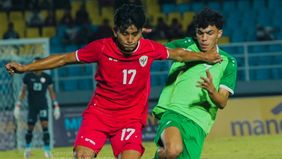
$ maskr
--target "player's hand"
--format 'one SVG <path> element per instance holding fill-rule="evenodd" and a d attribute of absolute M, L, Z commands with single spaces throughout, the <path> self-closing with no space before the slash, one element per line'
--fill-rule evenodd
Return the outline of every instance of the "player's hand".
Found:
<path fill-rule="evenodd" d="M 15 73 L 21 73 L 25 72 L 25 68 L 24 65 L 19 64 L 15 62 L 13 62 L 6 64 L 5 67 L 9 74 L 12 75 Z"/>
<path fill-rule="evenodd" d="M 212 64 L 217 63 L 222 61 L 222 59 L 219 53 L 214 52 L 212 53 L 205 53 L 206 59 L 205 61 Z"/>
<path fill-rule="evenodd" d="M 19 101 L 17 101 L 15 105 L 14 112 L 13 111 L 15 119 L 18 120 L 20 117 L 20 112 L 21 102 Z"/>
<path fill-rule="evenodd" d="M 201 80 L 203 81 L 198 81 L 198 85 L 197 86 L 202 88 L 208 91 L 209 94 L 214 94 L 216 91 L 215 86 L 214 88 L 212 76 L 209 71 L 210 70 L 206 70 L 206 73 L 207 77 L 205 78 L 206 77 L 201 77 Z"/>
<path fill-rule="evenodd" d="M 53 102 L 54 106 L 54 114 L 53 114 L 55 119 L 58 120 L 59 119 L 61 114 L 59 105 L 57 101 L 55 101 Z"/>

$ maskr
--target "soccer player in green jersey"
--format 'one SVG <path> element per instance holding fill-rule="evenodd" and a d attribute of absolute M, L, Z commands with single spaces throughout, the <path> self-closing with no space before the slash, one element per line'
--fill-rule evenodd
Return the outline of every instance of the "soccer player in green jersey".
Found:
<path fill-rule="evenodd" d="M 158 149 L 154 158 L 167 159 L 198 159 L 200 158 L 203 145 L 205 138 L 210 131 L 214 123 L 218 109 L 222 109 L 226 106 L 229 96 L 234 93 L 234 89 L 236 81 L 237 71 L 237 64 L 235 59 L 227 53 L 218 48 L 218 39 L 222 36 L 223 18 L 219 13 L 210 9 L 206 8 L 194 17 L 195 33 L 195 38 L 186 38 L 168 43 L 166 47 L 173 48 L 179 47 L 197 52 L 206 52 L 217 51 L 222 58 L 222 62 L 214 64 L 199 62 L 186 63 L 184 62 L 174 62 L 170 70 L 168 80 L 166 85 L 162 91 L 157 106 L 153 109 L 153 113 L 156 118 L 160 119 L 158 128 L 155 139 Z"/>

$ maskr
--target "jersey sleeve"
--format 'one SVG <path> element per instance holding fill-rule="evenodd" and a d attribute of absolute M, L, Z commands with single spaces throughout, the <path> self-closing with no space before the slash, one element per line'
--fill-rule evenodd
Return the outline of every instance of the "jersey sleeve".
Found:
<path fill-rule="evenodd" d="M 235 58 L 228 58 L 228 60 L 229 60 L 225 70 L 223 74 L 223 76 L 220 82 L 220 87 L 225 89 L 229 91 L 232 94 L 234 94 L 235 84 L 236 86 L 237 70 L 237 63 Z"/>
<path fill-rule="evenodd" d="M 163 45 L 157 42 L 153 41 L 151 41 L 154 49 L 155 51 L 154 50 L 155 55 L 154 56 L 156 60 L 163 60 L 168 59 L 168 54 L 169 56 L 168 51 L 168 49 Z"/>
<path fill-rule="evenodd" d="M 89 63 L 98 61 L 100 55 L 102 51 L 104 46 L 102 40 L 97 40 L 76 51 L 76 55 L 77 61 L 86 62 L 84 63 Z"/>

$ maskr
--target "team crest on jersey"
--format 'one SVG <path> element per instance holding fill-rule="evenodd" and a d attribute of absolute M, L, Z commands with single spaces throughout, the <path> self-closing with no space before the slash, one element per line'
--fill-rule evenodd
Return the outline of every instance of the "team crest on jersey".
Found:
<path fill-rule="evenodd" d="M 41 77 L 40 80 L 41 83 L 45 83 L 46 81 L 47 80 L 43 77 Z"/>
<path fill-rule="evenodd" d="M 143 67 L 147 64 L 148 60 L 148 56 L 142 56 L 139 58 L 139 62 L 142 67 Z"/>

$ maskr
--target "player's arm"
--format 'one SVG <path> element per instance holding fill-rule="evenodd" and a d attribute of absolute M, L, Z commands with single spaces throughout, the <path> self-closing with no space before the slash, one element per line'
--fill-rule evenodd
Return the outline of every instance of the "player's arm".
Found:
<path fill-rule="evenodd" d="M 19 94 L 18 102 L 22 102 L 24 99 L 26 95 L 27 89 L 27 85 L 25 84 L 23 84 L 21 90 Z"/>
<path fill-rule="evenodd" d="M 60 54 L 52 55 L 42 59 L 36 61 L 32 63 L 26 65 L 22 65 L 14 62 L 9 63 L 5 66 L 7 70 L 10 74 L 16 73 L 20 73 L 34 71 L 44 70 L 51 69 L 59 67 L 61 67 L 68 64 L 79 63 L 76 59 L 76 55 L 75 52 L 70 52 L 72 53 Z"/>
<path fill-rule="evenodd" d="M 207 53 L 199 52 L 198 53 L 186 50 L 185 50 L 181 48 L 170 49 L 168 48 L 169 55 L 169 59 L 170 59 L 181 62 L 201 61 L 202 61 L 210 63 L 216 63 L 221 61 L 222 60 L 219 54 L 215 52 L 211 53 Z"/>
<path fill-rule="evenodd" d="M 54 110 L 53 114 L 55 119 L 58 120 L 60 117 L 61 113 L 58 101 L 56 99 L 56 95 L 55 91 L 53 87 L 53 84 L 49 84 L 51 85 L 48 85 L 48 91 L 50 95 L 51 100 L 52 98 L 52 103 L 54 107 Z"/>
<path fill-rule="evenodd" d="M 53 84 L 50 84 L 48 87 L 48 91 L 51 99 L 53 100 L 51 101 L 56 101 L 57 97 L 56 99 L 56 94 L 54 89 Z"/>
<path fill-rule="evenodd" d="M 202 81 L 199 81 L 198 83 L 198 87 L 201 87 L 207 90 L 212 101 L 216 104 L 218 108 L 223 109 L 227 104 L 227 103 L 229 96 L 230 92 L 227 90 L 223 88 L 221 88 L 217 91 L 213 84 L 212 79 L 212 77 L 209 71 L 207 69 L 206 71 L 207 77 L 201 77 Z"/>
<path fill-rule="evenodd" d="M 27 89 L 27 85 L 25 84 L 24 83 L 20 92 L 19 97 L 16 103 L 15 102 L 14 112 L 13 110 L 14 116 L 17 120 L 18 119 L 20 118 L 20 108 L 22 104 L 22 102 L 25 97 Z"/>

